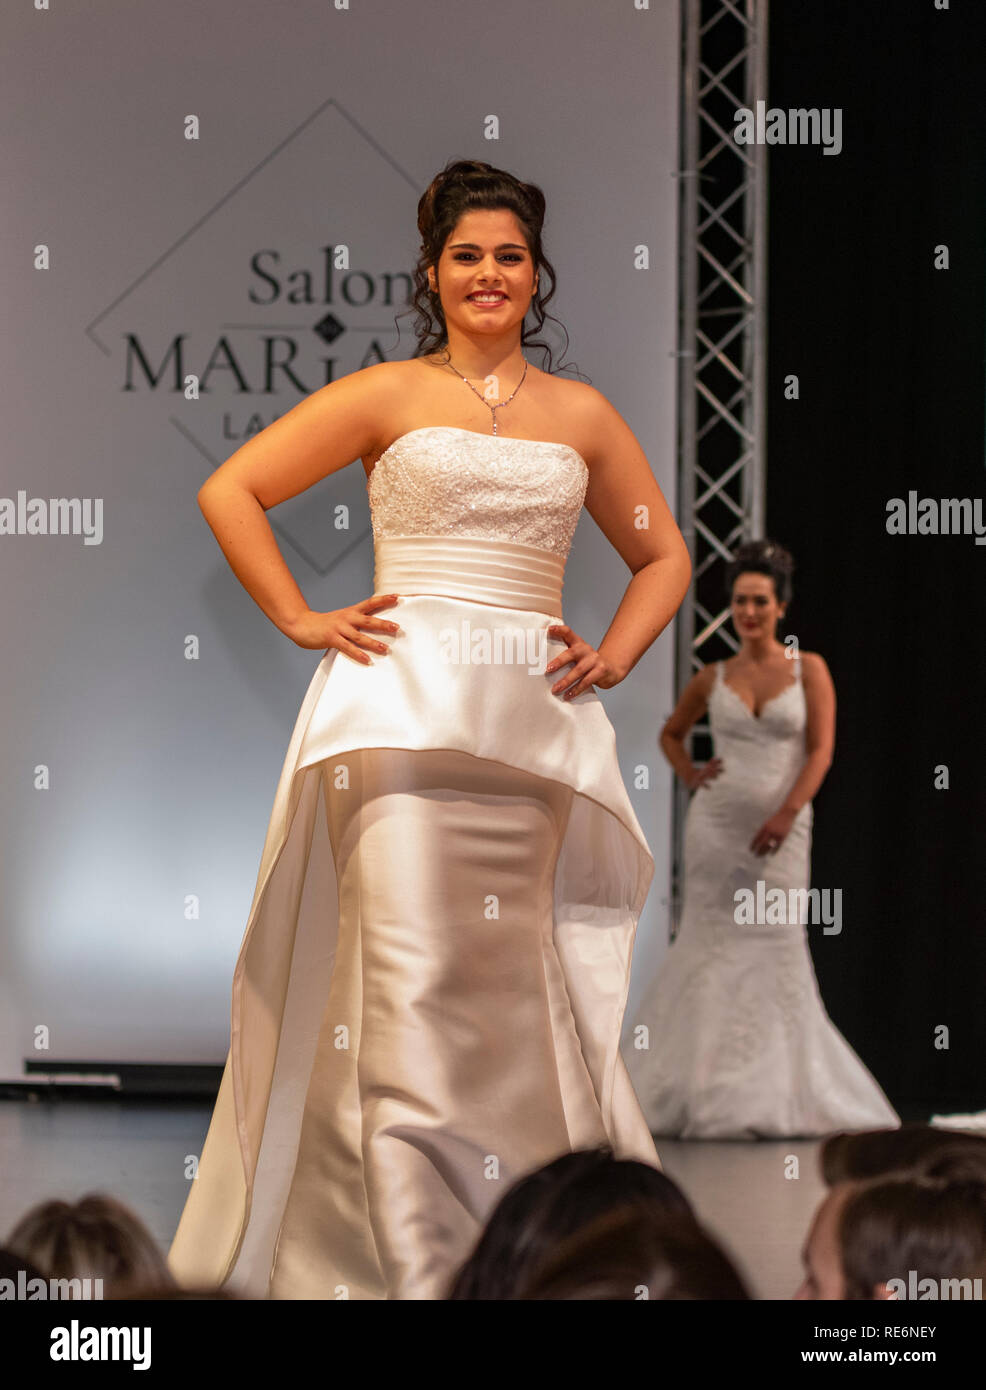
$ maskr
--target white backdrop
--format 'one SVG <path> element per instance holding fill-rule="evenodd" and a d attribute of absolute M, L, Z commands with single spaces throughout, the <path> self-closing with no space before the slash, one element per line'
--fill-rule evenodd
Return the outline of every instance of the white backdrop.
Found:
<path fill-rule="evenodd" d="M 266 620 L 234 578 L 195 503 L 201 481 L 248 436 L 325 382 L 376 358 L 411 356 L 410 317 L 398 342 L 393 320 L 417 251 L 416 200 L 450 157 L 480 158 L 543 186 L 547 199 L 546 248 L 560 283 L 550 309 L 570 331 L 570 357 L 627 418 L 674 506 L 678 0 L 498 0 L 378 0 L 211 3 L 184 0 L 87 0 L 85 7 L 6 7 L 2 22 L 2 131 L 5 435 L 0 495 L 102 500 L 102 535 L 0 535 L 2 604 L 0 1079 L 23 1077 L 25 1059 L 221 1063 L 228 1045 L 230 984 L 281 765 L 301 699 L 322 654 L 298 650 Z M 658 866 L 638 938 L 631 1007 L 665 946 L 669 890 L 669 775 L 655 740 L 673 701 L 673 636 L 667 631 L 622 686 L 601 695 L 617 731 L 622 770 Z M 270 514 L 289 564 L 312 607 L 336 608 L 372 593 L 372 554 L 363 470 L 358 462 Z M 630 575 L 586 514 L 568 560 L 565 619 L 592 643 L 602 638 Z M 324 247 L 346 243 L 354 269 L 326 284 Z M 206 378 L 201 400 L 187 402 L 178 386 L 187 371 Z M 350 506 L 350 530 L 333 529 L 332 508 Z M 649 247 L 649 269 L 634 268 L 634 247 Z M 199 660 L 185 659 L 190 634 L 200 642 Z M 187 117 L 198 117 L 198 139 L 186 139 Z"/>

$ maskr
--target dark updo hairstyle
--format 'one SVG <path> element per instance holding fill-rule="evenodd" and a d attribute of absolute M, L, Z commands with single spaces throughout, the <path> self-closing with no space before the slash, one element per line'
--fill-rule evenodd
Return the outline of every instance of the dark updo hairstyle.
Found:
<path fill-rule="evenodd" d="M 950 1158 L 955 1153 L 967 1153 L 982 1165 L 983 1180 L 986 1181 L 986 1135 L 916 1124 L 857 1132 L 844 1131 L 832 1134 L 823 1142 L 819 1154 L 819 1166 L 825 1185 L 832 1187 L 841 1182 L 866 1180 L 902 1171 L 932 1171 L 932 1166 L 942 1154 Z"/>
<path fill-rule="evenodd" d="M 767 575 L 772 579 L 778 602 L 788 604 L 792 596 L 791 576 L 794 568 L 794 561 L 790 553 L 776 542 L 766 539 L 744 542 L 735 553 L 726 571 L 726 598 L 731 602 L 733 588 L 739 576 L 744 573 L 758 573 Z"/>
<path fill-rule="evenodd" d="M 553 370 L 550 344 L 536 338 L 548 317 L 560 324 L 545 308 L 555 292 L 556 275 L 543 250 L 542 231 L 546 206 L 544 194 L 537 185 L 522 182 L 509 173 L 478 161 L 454 160 L 435 176 L 418 202 L 417 224 L 421 237 L 420 253 L 414 268 L 411 304 L 416 314 L 414 332 L 418 341 L 413 357 L 421 357 L 448 346 L 447 328 L 439 294 L 431 292 L 426 271 L 437 263 L 460 218 L 469 211 L 507 209 L 518 218 L 538 275 L 538 284 L 529 309 L 535 323 L 522 327 L 521 346 L 544 349 L 547 372 Z M 566 349 L 570 338 L 562 324 Z"/>

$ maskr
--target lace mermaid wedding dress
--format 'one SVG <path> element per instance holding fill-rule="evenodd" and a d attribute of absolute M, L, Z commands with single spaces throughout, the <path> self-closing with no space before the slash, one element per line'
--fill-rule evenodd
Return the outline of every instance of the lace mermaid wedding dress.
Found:
<path fill-rule="evenodd" d="M 374 535 L 375 592 L 402 595 L 387 615 L 402 628 L 368 667 L 331 650 L 318 666 L 300 711 L 277 790 L 255 894 L 234 975 L 230 1050 L 200 1163 L 168 1258 L 182 1284 L 226 1282 L 272 1298 L 439 1299 L 495 1203 L 515 1179 L 566 1151 L 609 1142 L 620 1156 L 660 1164 L 618 1048 L 634 933 L 653 873 L 653 860 L 620 776 L 614 731 L 594 690 L 564 702 L 543 667 L 566 646 L 545 631 L 560 620 L 564 567 L 588 483 L 586 464 L 571 447 L 436 426 L 405 433 L 384 452 L 367 483 Z"/>
<path fill-rule="evenodd" d="M 717 667 L 707 707 L 715 749 L 724 766 L 718 776 L 692 794 L 685 825 L 683 916 L 677 935 L 635 1017 L 635 1038 L 650 1045 L 627 1050 L 627 1066 L 653 1134 L 689 1138 L 818 1137 L 836 1130 L 896 1127 L 901 1121 L 871 1074 L 830 1020 L 820 997 L 807 941 L 805 905 L 789 891 L 809 887 L 812 805 L 804 806 L 777 852 L 760 857 L 748 848 L 757 830 L 780 806 L 803 766 L 806 711 L 800 659 L 795 659 L 792 682 L 755 716 Z M 740 925 L 736 919 L 737 901 L 768 904 L 775 889 L 782 889 L 788 907 L 786 924 L 771 924 L 776 912 L 755 906 L 753 915 L 764 921 Z"/>

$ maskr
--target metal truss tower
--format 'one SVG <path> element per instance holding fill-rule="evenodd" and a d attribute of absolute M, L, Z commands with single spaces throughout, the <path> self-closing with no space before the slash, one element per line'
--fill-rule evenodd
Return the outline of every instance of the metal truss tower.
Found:
<path fill-rule="evenodd" d="M 726 624 L 729 611 L 725 593 L 725 569 L 739 542 L 764 535 L 766 462 L 766 150 L 764 145 L 739 145 L 733 137 L 736 111 L 766 100 L 768 0 L 682 0 L 681 157 L 679 175 L 679 331 L 678 520 L 693 559 L 693 583 L 677 615 L 676 682 L 679 694 L 696 670 L 709 661 L 729 656 L 739 645 Z M 689 794 L 675 779 L 673 924 L 679 916 L 683 822 Z M 697 757 L 708 730 L 701 724 L 694 733 Z"/>

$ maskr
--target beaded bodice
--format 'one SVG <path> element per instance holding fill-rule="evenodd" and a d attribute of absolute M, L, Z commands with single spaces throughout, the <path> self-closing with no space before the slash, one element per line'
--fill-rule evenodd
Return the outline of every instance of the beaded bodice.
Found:
<path fill-rule="evenodd" d="M 573 447 L 556 442 L 533 441 L 445 426 L 417 428 L 401 436 L 379 457 L 367 485 L 374 539 L 414 536 L 452 536 L 524 543 L 567 557 L 589 482 L 587 464 Z"/>
<path fill-rule="evenodd" d="M 790 683 L 765 702 L 759 715 L 755 715 L 725 676 L 724 663 L 718 662 L 708 701 L 709 720 L 716 756 L 722 759 L 723 771 L 707 786 L 715 789 L 709 796 L 710 801 L 725 804 L 735 798 L 751 800 L 760 795 L 779 804 L 796 779 L 804 763 L 807 709 L 800 659 L 792 660 Z"/>

